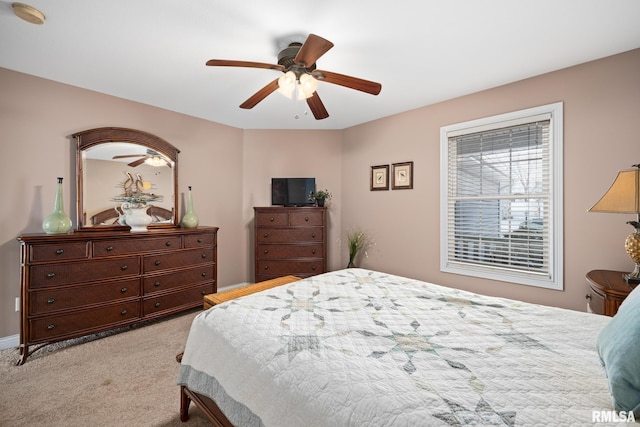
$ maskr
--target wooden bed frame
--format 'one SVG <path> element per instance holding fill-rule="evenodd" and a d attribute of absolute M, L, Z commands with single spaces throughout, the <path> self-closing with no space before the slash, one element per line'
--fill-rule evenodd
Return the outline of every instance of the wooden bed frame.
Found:
<path fill-rule="evenodd" d="M 227 418 L 218 407 L 214 401 L 207 397 L 190 390 L 185 386 L 181 386 L 180 391 L 180 418 L 182 422 L 186 422 L 189 418 L 188 412 L 191 401 L 197 406 L 211 422 L 215 427 L 235 427 Z M 243 287 L 204 296 L 203 309 L 206 310 L 215 305 L 240 297 L 296 281 L 301 279 L 295 276 L 284 276 Z M 183 353 L 176 355 L 176 360 L 181 363 Z"/>

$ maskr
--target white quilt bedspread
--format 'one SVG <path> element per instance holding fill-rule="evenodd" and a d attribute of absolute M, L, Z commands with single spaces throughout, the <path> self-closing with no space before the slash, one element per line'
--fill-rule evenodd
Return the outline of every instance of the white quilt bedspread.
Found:
<path fill-rule="evenodd" d="M 500 425 L 515 426 L 580 426 L 592 423 L 592 411 L 612 410 L 606 378 L 595 349 L 596 334 L 609 321 L 607 317 L 479 295 L 392 275 L 361 269 L 348 269 L 316 276 L 218 305 L 194 318 L 180 369 L 178 383 L 214 399 L 234 425 L 283 427 Z"/>

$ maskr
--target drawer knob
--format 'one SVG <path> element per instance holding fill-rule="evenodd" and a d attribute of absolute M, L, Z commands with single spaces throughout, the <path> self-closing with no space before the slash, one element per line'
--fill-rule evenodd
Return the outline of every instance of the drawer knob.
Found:
<path fill-rule="evenodd" d="M 264 254 L 268 254 L 269 252 L 268 248 L 267 250 L 266 248 L 263 252 Z"/>
<path fill-rule="evenodd" d="M 204 259 L 208 258 L 207 257 L 207 254 L 205 253 L 204 253 L 200 256 Z"/>
<path fill-rule="evenodd" d="M 127 310 L 125 309 L 124 308 L 121 312 L 121 315 L 125 315 L 127 314 Z"/>
<path fill-rule="evenodd" d="M 312 238 L 315 238 L 316 237 L 316 233 L 312 233 Z"/>
<path fill-rule="evenodd" d="M 312 249 L 312 254 L 316 254 L 316 250 L 314 249 Z"/>
<path fill-rule="evenodd" d="M 267 238 L 269 235 L 269 233 L 265 233 L 264 232 L 263 237 Z"/>
<path fill-rule="evenodd" d="M 121 268 L 122 271 L 124 271 L 128 269 L 128 266 L 126 265 L 122 265 Z"/>
<path fill-rule="evenodd" d="M 314 271 L 316 270 L 316 266 L 314 264 L 312 267 L 313 272 Z"/>
<path fill-rule="evenodd" d="M 197 241 L 199 243 L 203 243 L 203 239 L 202 238 L 198 238 Z"/>
<path fill-rule="evenodd" d="M 270 222 L 272 222 L 276 219 L 274 217 L 270 217 L 269 221 L 270 219 Z"/>
<path fill-rule="evenodd" d="M 49 324 L 47 327 L 48 330 L 52 330 L 55 329 L 55 324 Z"/>
<path fill-rule="evenodd" d="M 113 251 L 114 249 L 114 247 L 112 246 L 108 246 L 107 248 L 106 246 L 106 251 L 109 252 Z"/>
<path fill-rule="evenodd" d="M 154 283 L 154 287 L 159 287 L 161 283 L 158 281 Z"/>
<path fill-rule="evenodd" d="M 207 273 L 206 272 L 202 272 L 201 275 L 202 277 L 206 277 L 207 275 Z"/>
<path fill-rule="evenodd" d="M 168 247 L 172 246 L 171 245 L 171 241 L 168 241 L 164 244 Z"/>
<path fill-rule="evenodd" d="M 266 265 L 265 267 L 264 265 L 264 270 L 268 270 L 269 268 L 270 267 Z"/>
<path fill-rule="evenodd" d="M 158 260 L 156 260 L 154 264 L 157 266 L 158 266 L 162 263 Z"/>
<path fill-rule="evenodd" d="M 55 253 L 57 254 L 55 255 L 62 255 L 64 253 L 64 249 L 57 249 Z"/>
<path fill-rule="evenodd" d="M 160 305 L 160 302 L 156 302 L 155 305 L 156 308 L 160 307 L 161 303 Z"/>
<path fill-rule="evenodd" d="M 121 287 L 121 293 L 123 293 L 123 294 L 127 292 L 128 288 L 127 290 L 127 287 L 123 287 L 122 289 Z"/>
<path fill-rule="evenodd" d="M 50 279 L 54 278 L 56 275 L 56 274 L 52 272 L 47 274 L 47 278 Z"/>
<path fill-rule="evenodd" d="M 47 301 L 48 304 L 52 304 L 56 302 L 56 299 L 54 298 L 49 298 Z"/>
<path fill-rule="evenodd" d="M 201 293 L 201 295 L 205 295 L 208 293 L 204 290 L 202 290 Z"/>
<path fill-rule="evenodd" d="M 307 222 L 309 221 L 309 217 L 308 216 L 303 219 Z"/>

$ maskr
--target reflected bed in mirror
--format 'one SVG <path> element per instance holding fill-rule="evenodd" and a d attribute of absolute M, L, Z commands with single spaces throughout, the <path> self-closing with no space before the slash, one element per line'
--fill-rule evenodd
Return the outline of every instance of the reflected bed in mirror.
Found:
<path fill-rule="evenodd" d="M 118 220 L 123 213 L 122 203 L 142 203 L 149 207 L 147 213 L 153 218 L 150 227 L 176 227 L 178 223 L 177 216 L 177 156 L 179 150 L 166 141 L 156 136 L 145 132 L 123 128 L 100 128 L 77 133 L 73 135 L 77 142 L 77 152 L 76 156 L 78 180 L 78 229 L 89 230 L 98 230 L 118 228 L 129 229 Z"/>

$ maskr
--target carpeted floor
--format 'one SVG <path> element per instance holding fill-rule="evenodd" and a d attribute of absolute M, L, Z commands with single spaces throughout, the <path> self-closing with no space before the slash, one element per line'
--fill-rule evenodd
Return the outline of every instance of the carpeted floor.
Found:
<path fill-rule="evenodd" d="M 193 311 L 169 319 L 122 330 L 116 333 L 104 334 L 99 338 L 94 337 L 65 342 L 39 350 L 29 357 L 23 366 L 15 366 L 19 351 L 12 349 L 0 351 L 0 425 L 4 427 L 23 426 L 176 426 L 209 426 L 208 421 L 192 403 L 190 410 L 190 420 L 183 424 L 179 418 L 179 388 L 176 383 L 179 366 L 174 357 L 183 350 L 192 320 L 199 311 Z"/>

